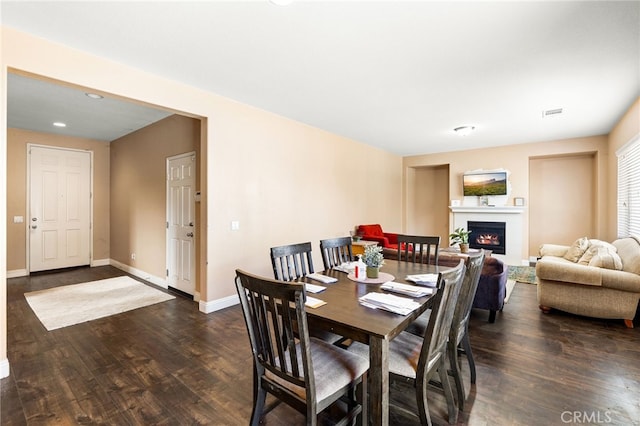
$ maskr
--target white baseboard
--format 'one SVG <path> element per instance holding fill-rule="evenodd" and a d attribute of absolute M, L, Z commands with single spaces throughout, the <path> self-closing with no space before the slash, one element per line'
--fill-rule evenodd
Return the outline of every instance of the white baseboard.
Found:
<path fill-rule="evenodd" d="M 0 360 L 0 379 L 4 378 L 9 376 L 10 372 L 9 363 L 8 359 L 4 358 L 6 359 Z"/>
<path fill-rule="evenodd" d="M 111 260 L 107 258 L 107 259 L 97 259 L 92 260 L 90 267 L 108 266 L 111 264 L 110 261 Z"/>
<path fill-rule="evenodd" d="M 21 277 L 29 275 L 27 270 L 25 269 L 17 269 L 19 270 L 15 270 L 7 271 L 6 276 L 6 278 L 14 278 Z"/>
<path fill-rule="evenodd" d="M 239 304 L 239 299 L 237 295 L 233 295 L 220 299 L 209 301 L 199 301 L 199 310 L 204 313 L 208 314 L 225 308 Z"/>
<path fill-rule="evenodd" d="M 144 280 L 164 289 L 168 289 L 168 285 L 166 279 L 154 276 L 146 272 L 132 267 L 124 264 L 113 259 L 109 259 L 109 264 L 121 270 Z"/>

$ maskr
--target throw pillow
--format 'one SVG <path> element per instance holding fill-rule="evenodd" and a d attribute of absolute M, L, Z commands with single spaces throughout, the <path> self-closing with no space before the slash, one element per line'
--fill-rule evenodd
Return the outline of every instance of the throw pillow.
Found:
<path fill-rule="evenodd" d="M 597 253 L 598 247 L 604 247 L 613 252 L 617 252 L 617 248 L 611 244 L 607 242 L 595 239 L 591 239 L 589 242 L 589 246 L 588 248 L 578 261 L 578 263 L 584 265 L 588 265 L 591 260 Z"/>
<path fill-rule="evenodd" d="M 576 240 L 569 248 L 564 256 L 564 258 L 574 263 L 578 261 L 589 247 L 589 241 L 587 237 L 583 237 Z"/>
<path fill-rule="evenodd" d="M 609 249 L 605 247 L 597 247 L 597 251 L 589 263 L 589 266 L 601 267 L 602 268 L 617 270 L 622 270 L 622 260 L 616 252 Z"/>

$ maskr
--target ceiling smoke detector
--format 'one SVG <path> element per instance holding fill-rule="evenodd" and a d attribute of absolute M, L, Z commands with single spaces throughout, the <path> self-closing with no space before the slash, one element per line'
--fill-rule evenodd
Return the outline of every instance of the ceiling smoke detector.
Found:
<path fill-rule="evenodd" d="M 544 110 L 542 113 L 542 118 L 559 115 L 563 113 L 563 108 L 558 108 L 554 109 Z"/>

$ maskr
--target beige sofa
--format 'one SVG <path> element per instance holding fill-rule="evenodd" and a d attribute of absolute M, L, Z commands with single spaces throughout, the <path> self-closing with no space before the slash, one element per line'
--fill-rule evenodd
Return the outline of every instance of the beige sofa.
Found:
<path fill-rule="evenodd" d="M 547 313 L 552 308 L 579 315 L 601 318 L 623 319 L 627 327 L 632 328 L 640 297 L 640 237 L 630 237 L 616 240 L 611 244 L 597 240 L 579 239 L 571 246 L 544 244 L 540 249 L 540 258 L 536 265 L 536 273 L 538 280 L 537 293 L 540 309 Z"/>

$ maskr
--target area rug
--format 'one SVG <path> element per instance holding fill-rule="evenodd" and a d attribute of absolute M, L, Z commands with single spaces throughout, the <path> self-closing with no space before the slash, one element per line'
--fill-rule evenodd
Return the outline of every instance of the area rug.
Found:
<path fill-rule="evenodd" d="M 508 265 L 508 279 L 524 283 L 533 284 L 537 284 L 535 272 L 535 267 L 527 266 L 520 266 Z"/>
<path fill-rule="evenodd" d="M 48 331 L 57 329 L 128 311 L 176 298 L 126 276 L 112 278 L 72 285 L 61 286 L 49 289 L 25 293 L 26 300 L 38 318 Z"/>

